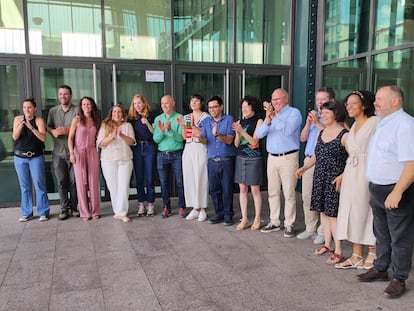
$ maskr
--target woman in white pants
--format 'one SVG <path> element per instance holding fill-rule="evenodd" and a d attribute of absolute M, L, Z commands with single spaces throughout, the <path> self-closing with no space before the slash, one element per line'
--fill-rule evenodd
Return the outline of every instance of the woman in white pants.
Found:
<path fill-rule="evenodd" d="M 113 106 L 107 116 L 104 120 L 98 134 L 97 143 L 102 150 L 101 155 L 101 163 L 103 175 L 110 193 L 111 201 L 114 214 L 113 218 L 127 223 L 131 221 L 127 216 L 129 205 L 128 199 L 129 195 L 128 190 L 133 167 L 131 146 L 136 144 L 133 128 L 130 123 L 126 122 L 126 115 L 122 106 L 117 104 Z"/>

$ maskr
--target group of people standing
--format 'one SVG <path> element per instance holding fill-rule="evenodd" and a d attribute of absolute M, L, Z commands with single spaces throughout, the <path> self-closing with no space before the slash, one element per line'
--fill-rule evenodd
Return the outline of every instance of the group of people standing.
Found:
<path fill-rule="evenodd" d="M 233 183 L 239 184 L 241 220 L 235 229 L 242 230 L 249 228 L 266 233 L 278 231 L 283 227 L 286 239 L 295 236 L 297 178 L 302 178 L 302 195 L 306 229 L 296 237 L 302 239 L 314 238 L 314 244 L 324 244 L 313 253 L 318 256 L 329 254 L 327 262 L 339 269 L 368 269 L 366 273 L 356 275 L 360 281 L 389 280 L 387 268 L 393 266 L 393 279 L 383 294 L 390 298 L 399 297 L 405 290 L 405 281 L 411 268 L 411 260 L 414 241 L 414 211 L 411 206 L 414 202 L 414 146 L 407 134 L 414 133 L 414 119 L 402 110 L 403 91 L 395 86 L 386 86 L 379 89 L 376 95 L 367 91 L 353 91 L 345 98 L 344 105 L 335 101 L 335 94 L 331 88 L 320 88 L 316 93 L 315 107 L 309 111 L 303 129 L 300 111 L 289 105 L 289 96 L 286 90 L 279 88 L 272 93 L 271 102 L 261 103 L 257 97 L 247 95 L 240 101 L 241 119 L 237 121 L 223 111 L 223 100 L 215 95 L 207 101 L 208 113 L 204 111 L 204 98 L 199 94 L 192 95 L 189 104 L 191 112 L 184 116 L 175 111 L 175 101 L 171 95 L 161 97 L 161 114 L 155 118 L 144 96 L 138 94 L 133 97 L 127 115 L 121 105 L 114 105 L 101 124 L 95 100 L 84 96 L 77 107 L 71 104 L 72 89 L 64 84 L 58 90 L 59 105 L 50 109 L 46 126 L 43 118 L 35 116 L 36 104 L 33 99 L 23 100 L 23 116 L 14 117 L 13 138 L 15 142 L 15 165 L 22 192 L 22 216 L 18 221 L 27 221 L 33 218 L 32 177 L 36 191 L 38 213 L 41 221 L 48 220 L 49 210 L 44 173 L 43 149 L 47 130 L 54 137 L 53 163 L 59 191 L 61 212 L 58 217 L 61 221 L 72 215 L 78 215 L 86 221 L 100 218 L 99 161 L 109 191 L 115 219 L 128 223 L 128 195 L 129 185 L 133 169 L 135 170 L 139 216 L 151 216 L 155 214 L 154 167 L 156 166 L 160 180 L 162 199 L 162 219 L 172 215 L 169 178 L 173 172 L 178 198 L 178 216 L 191 220 L 205 221 L 208 217 L 206 212 L 209 192 L 216 214 L 208 219 L 210 224 L 233 225 Z M 261 226 L 263 155 L 258 142 L 266 136 L 268 193 L 270 220 L 266 226 Z M 249 186 L 253 197 L 255 212 L 253 223 L 249 224 L 247 206 Z M 353 242 L 353 254 L 346 260 L 342 253 L 342 240 Z M 299 168 L 299 154 L 300 142 L 306 142 L 304 164 Z M 284 200 L 284 221 L 280 220 L 282 191 Z M 257 116 L 263 107 L 266 113 L 264 120 Z M 354 120 L 350 129 L 346 120 L 350 118 Z M 369 248 L 364 259 L 364 246 Z M 97 147 L 101 148 L 100 162 Z M 187 213 L 187 207 L 192 207 L 191 213 Z"/>

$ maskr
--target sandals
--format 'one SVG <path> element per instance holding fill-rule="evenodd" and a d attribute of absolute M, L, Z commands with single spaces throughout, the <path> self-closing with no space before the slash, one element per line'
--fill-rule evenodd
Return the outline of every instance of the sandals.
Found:
<path fill-rule="evenodd" d="M 352 254 L 352 256 L 344 261 L 335 264 L 335 268 L 340 269 L 363 269 L 364 267 L 364 261 L 362 256 L 354 254 Z M 353 258 L 354 260 L 354 261 L 352 260 Z"/>
<path fill-rule="evenodd" d="M 236 230 L 240 231 L 244 230 L 249 227 L 248 222 L 248 220 L 241 220 L 240 224 L 237 225 Z"/>
<path fill-rule="evenodd" d="M 329 260 L 325 261 L 329 264 L 334 264 L 341 263 L 344 259 L 345 258 L 341 255 L 334 252 L 332 256 L 327 259 Z"/>
<path fill-rule="evenodd" d="M 260 230 L 261 226 L 261 222 L 263 221 L 259 220 L 258 222 L 255 221 L 251 226 L 251 230 Z"/>
<path fill-rule="evenodd" d="M 145 209 L 144 204 L 145 203 L 141 202 L 139 203 L 139 207 L 137 215 L 139 217 L 141 217 L 145 215 Z"/>
<path fill-rule="evenodd" d="M 314 255 L 318 255 L 318 256 L 322 255 L 326 253 L 330 253 L 333 252 L 331 253 L 335 252 L 330 248 L 324 245 L 318 249 L 314 251 Z"/>
<path fill-rule="evenodd" d="M 152 203 L 148 203 L 147 207 L 147 211 L 146 216 L 149 217 L 154 216 L 155 212 L 154 211 L 154 204 Z"/>
<path fill-rule="evenodd" d="M 368 254 L 366 258 L 364 263 L 363 268 L 364 269 L 368 270 L 374 267 L 373 263 L 376 258 L 376 254 L 372 252 L 368 252 Z"/>
<path fill-rule="evenodd" d="M 116 220 L 120 220 L 125 223 L 130 223 L 131 221 L 131 219 L 126 216 L 115 215 L 112 217 Z"/>

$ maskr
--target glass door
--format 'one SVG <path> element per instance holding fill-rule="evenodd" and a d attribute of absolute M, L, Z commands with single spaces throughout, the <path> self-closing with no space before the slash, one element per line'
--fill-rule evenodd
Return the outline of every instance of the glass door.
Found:
<path fill-rule="evenodd" d="M 127 113 L 129 109 L 130 105 L 133 96 L 137 94 L 143 95 L 147 100 L 151 107 L 152 112 L 157 116 L 160 112 L 160 101 L 162 96 L 170 92 L 171 88 L 170 79 L 170 71 L 168 67 L 156 66 L 138 65 L 134 66 L 122 64 L 103 65 L 104 78 L 103 83 L 103 103 L 104 111 L 108 112 L 114 103 L 122 104 Z M 136 195 L 135 177 L 133 172 L 130 184 L 130 195 Z M 155 181 L 155 189 L 156 193 L 160 193 L 158 174 L 154 171 Z M 105 194 L 105 199 L 110 199 L 107 190 Z M 174 194 L 174 190 L 170 193 Z"/>
<path fill-rule="evenodd" d="M 207 100 L 214 95 L 222 97 L 225 105 L 224 112 L 233 116 L 236 120 L 240 118 L 240 101 L 246 95 L 253 95 L 258 97 L 263 101 L 265 100 L 270 101 L 271 94 L 274 89 L 282 87 L 288 89 L 289 74 L 288 70 L 272 70 L 236 68 L 221 68 L 213 69 L 213 68 L 194 70 L 194 69 L 182 67 L 177 70 L 176 78 L 177 84 L 177 101 L 181 106 L 177 110 L 184 113 L 189 113 L 189 102 L 190 98 L 193 93 L 200 93 Z M 262 139 L 261 146 L 264 155 L 266 154 L 265 139 Z M 262 190 L 267 189 L 267 178 L 263 178 L 264 182 L 262 186 Z M 265 117 L 263 111 L 259 117 Z M 266 174 L 266 167 L 263 172 Z M 263 164 L 266 166 L 266 160 Z"/>
<path fill-rule="evenodd" d="M 102 68 L 104 73 L 103 86 L 104 109 L 107 113 L 114 102 L 122 104 L 127 111 L 129 107 L 132 97 L 136 94 L 144 95 L 151 106 L 152 111 L 157 115 L 160 111 L 160 101 L 162 96 L 168 93 L 171 88 L 169 67 L 140 65 L 111 64 L 97 67 Z"/>
<path fill-rule="evenodd" d="M 12 130 L 14 117 L 22 113 L 21 106 L 21 102 L 26 93 L 24 86 L 23 74 L 25 71 L 23 61 L 1 59 L 0 64 L 0 206 L 9 206 L 10 202 L 20 202 L 20 195 L 18 178 L 14 168 L 13 155 L 14 146 L 12 138 Z"/>
<path fill-rule="evenodd" d="M 189 109 L 188 105 L 190 97 L 193 93 L 200 93 L 206 100 L 212 96 L 217 95 L 223 98 L 225 107 L 225 112 L 230 114 L 237 119 L 240 115 L 240 101 L 243 96 L 248 95 L 253 95 L 258 97 L 262 100 L 270 100 L 271 93 L 276 88 L 283 87 L 288 88 L 288 70 L 267 70 L 269 71 L 239 68 L 234 69 L 226 68 L 209 68 L 196 70 L 192 68 L 180 67 L 177 71 L 176 75 L 177 87 L 177 96 L 178 110 L 184 113 L 188 113 Z"/>
<path fill-rule="evenodd" d="M 166 93 L 166 89 L 170 89 L 170 85 L 165 78 L 170 76 L 168 67 L 163 68 L 147 66 L 134 66 L 121 64 L 79 63 L 75 64 L 63 62 L 50 63 L 34 62 L 33 67 L 35 97 L 40 103 L 42 115 L 46 119 L 50 108 L 59 104 L 57 97 L 57 90 L 60 85 L 66 84 L 72 87 L 72 103 L 79 106 L 80 97 L 89 96 L 95 98 L 103 120 L 106 116 L 114 102 L 122 104 L 127 111 L 134 94 L 141 93 L 148 99 L 155 113 L 159 111 L 160 98 Z M 47 188 L 50 200 L 58 200 L 57 185 L 52 166 L 53 139 L 48 135 L 45 143 Z M 105 187 L 105 183 L 101 177 L 101 194 L 105 199 L 109 199 L 108 193 Z M 132 183 L 131 194 L 136 192 Z"/>

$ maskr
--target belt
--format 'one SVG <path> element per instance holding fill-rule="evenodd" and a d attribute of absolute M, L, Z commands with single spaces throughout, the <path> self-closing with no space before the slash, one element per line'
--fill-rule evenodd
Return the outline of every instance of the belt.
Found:
<path fill-rule="evenodd" d="M 209 161 L 213 161 L 217 162 L 222 161 L 232 160 L 232 157 L 216 157 L 208 159 Z"/>
<path fill-rule="evenodd" d="M 142 144 L 147 143 L 154 143 L 153 140 L 139 140 L 136 142 Z"/>
<path fill-rule="evenodd" d="M 39 156 L 42 155 L 42 154 L 38 152 L 36 153 L 37 152 L 28 151 L 24 152 L 26 151 L 15 150 L 14 153 L 16 156 L 26 158 L 31 158 L 35 156 Z"/>
<path fill-rule="evenodd" d="M 283 153 L 276 154 L 270 153 L 272 156 L 278 157 L 283 156 L 294 153 L 298 151 L 298 149 L 294 150 L 293 150 Z"/>
<path fill-rule="evenodd" d="M 172 151 L 157 151 L 161 154 L 170 155 L 173 155 L 178 154 L 182 152 L 182 149 L 178 150 Z"/>
<path fill-rule="evenodd" d="M 312 157 L 312 155 L 305 155 L 305 157 Z"/>

